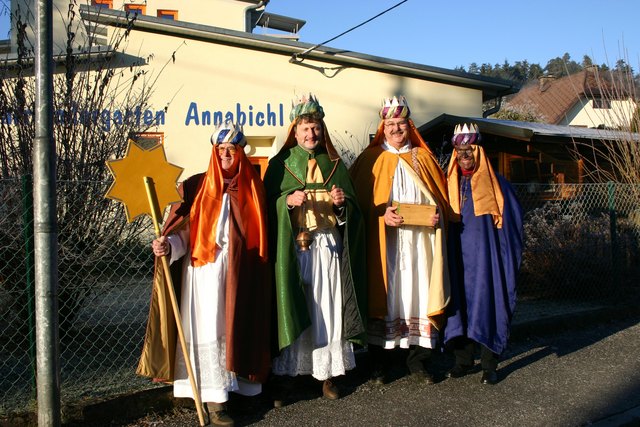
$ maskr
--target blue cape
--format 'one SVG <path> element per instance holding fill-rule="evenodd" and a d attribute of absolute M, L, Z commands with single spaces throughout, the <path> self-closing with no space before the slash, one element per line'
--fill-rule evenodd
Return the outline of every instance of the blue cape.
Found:
<path fill-rule="evenodd" d="M 516 282 L 521 260 L 523 241 L 522 210 L 512 187 L 502 176 L 497 175 L 504 198 L 503 225 L 501 229 L 495 228 L 491 214 L 475 216 L 470 187 L 461 211 L 461 222 L 449 224 L 449 251 L 451 286 L 451 301 L 448 308 L 447 323 L 444 336 L 445 344 L 455 337 L 465 336 L 485 346 L 495 353 L 501 354 L 506 347 L 516 300 Z"/>

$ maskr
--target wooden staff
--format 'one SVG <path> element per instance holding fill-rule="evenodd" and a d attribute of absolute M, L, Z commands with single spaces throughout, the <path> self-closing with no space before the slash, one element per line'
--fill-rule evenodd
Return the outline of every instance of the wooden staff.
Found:
<path fill-rule="evenodd" d="M 194 397 L 199 420 L 201 426 L 205 426 L 203 410 L 201 401 L 191 363 L 181 322 L 181 319 L 174 288 L 171 277 L 168 257 L 165 255 L 160 257 L 166 279 L 166 283 L 175 319 L 180 345 L 186 365 L 187 371 Z M 161 231 L 159 225 L 160 210 L 153 180 L 150 176 L 143 177 L 150 207 L 156 238 L 161 237 Z"/>

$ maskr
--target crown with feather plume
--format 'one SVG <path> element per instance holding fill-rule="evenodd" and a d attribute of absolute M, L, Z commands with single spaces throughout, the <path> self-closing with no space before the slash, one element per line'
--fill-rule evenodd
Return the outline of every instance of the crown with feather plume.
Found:
<path fill-rule="evenodd" d="M 309 93 L 308 95 L 306 94 L 297 99 L 292 102 L 292 109 L 290 115 L 290 119 L 292 122 L 302 115 L 312 114 L 317 113 L 320 115 L 320 118 L 324 118 L 324 112 L 322 107 L 319 103 L 317 99 L 313 94 Z"/>

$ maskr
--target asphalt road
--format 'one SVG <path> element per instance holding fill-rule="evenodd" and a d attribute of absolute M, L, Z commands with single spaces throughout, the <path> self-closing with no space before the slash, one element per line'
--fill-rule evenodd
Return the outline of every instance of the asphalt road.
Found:
<path fill-rule="evenodd" d="M 344 397 L 334 402 L 321 398 L 319 382 L 304 378 L 297 383 L 294 402 L 276 410 L 267 392 L 254 398 L 232 397 L 229 405 L 238 426 L 308 426 L 500 426 L 640 426 L 640 316 L 634 315 L 626 319 L 609 321 L 605 319 L 557 332 L 542 331 L 531 334 L 514 336 L 499 366 L 500 383 L 492 386 L 481 384 L 479 371 L 460 379 L 445 379 L 444 374 L 454 361 L 449 353 L 438 354 L 430 367 L 438 381 L 433 385 L 421 384 L 406 376 L 400 363 L 392 372 L 392 381 L 383 386 L 375 386 L 368 382 L 365 353 L 359 355 L 360 366 L 339 381 Z M 183 406 L 163 414 L 150 414 L 131 423 L 110 425 L 173 427 L 199 425 L 194 406 Z"/>

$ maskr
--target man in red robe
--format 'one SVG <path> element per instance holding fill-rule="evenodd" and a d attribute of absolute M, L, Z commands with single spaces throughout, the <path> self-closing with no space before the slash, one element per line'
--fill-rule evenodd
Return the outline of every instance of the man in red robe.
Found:
<path fill-rule="evenodd" d="M 216 425 L 234 425 L 225 405 L 230 391 L 246 395 L 257 395 L 268 377 L 270 362 L 270 301 L 271 295 L 267 255 L 267 235 L 264 187 L 257 172 L 244 153 L 246 141 L 241 128 L 228 121 L 218 127 L 212 138 L 212 154 L 207 172 L 189 178 L 180 187 L 184 202 L 173 207 L 164 227 L 163 236 L 153 241 L 152 245 L 155 256 L 170 256 L 172 275 L 180 301 L 181 320 L 198 390 L 202 401 L 206 403 L 212 423 Z M 137 372 L 141 375 L 173 382 L 175 397 L 194 397 L 180 346 L 176 344 L 175 320 L 166 295 L 166 278 L 160 264 L 156 262 L 151 309 L 143 351 Z"/>

